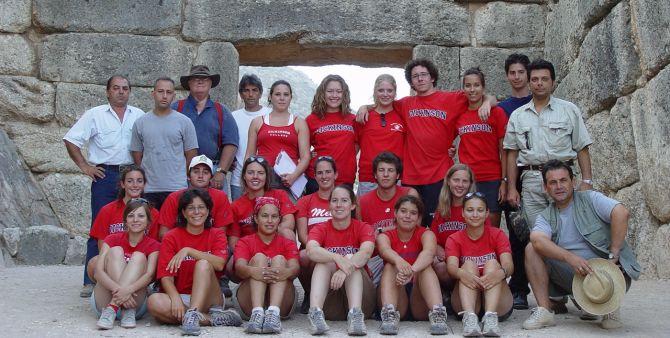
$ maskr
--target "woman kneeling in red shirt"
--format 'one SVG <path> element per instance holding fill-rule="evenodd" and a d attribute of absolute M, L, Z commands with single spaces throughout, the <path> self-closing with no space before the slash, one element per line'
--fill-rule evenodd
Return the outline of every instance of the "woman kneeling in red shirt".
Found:
<path fill-rule="evenodd" d="M 447 267 L 449 272 L 458 282 L 452 293 L 451 301 L 453 308 L 463 316 L 463 336 L 500 336 L 500 331 L 498 324 L 498 313 L 504 314 L 499 318 L 503 320 L 511 316 L 513 299 L 511 292 L 505 280 L 513 273 L 513 266 L 510 243 L 506 235 L 501 229 L 485 225 L 489 212 L 485 195 L 479 192 L 467 193 L 464 199 L 463 214 L 466 224 L 466 228 L 451 235 L 446 241 L 445 250 L 447 257 Z M 479 325 L 477 313 L 482 303 L 484 308 L 482 323 L 483 329 Z"/>
<path fill-rule="evenodd" d="M 297 275 L 299 270 L 297 243 L 277 234 L 280 217 L 280 201 L 272 197 L 258 197 L 256 201 L 253 214 L 253 219 L 257 232 L 239 239 L 235 248 L 235 268 L 237 275 L 241 280 L 236 296 L 240 309 L 246 316 L 251 316 L 245 332 L 250 333 L 268 333 L 277 334 L 281 332 L 280 312 L 283 318 L 288 318 L 294 306 L 295 291 L 292 281 Z"/>
<path fill-rule="evenodd" d="M 223 311 L 224 301 L 218 281 L 223 272 L 228 255 L 226 235 L 223 229 L 213 228 L 210 213 L 213 203 L 208 193 L 198 189 L 192 189 L 184 192 L 180 197 L 178 207 L 177 227 L 167 232 L 163 239 L 160 251 L 156 276 L 161 282 L 161 292 L 150 296 L 148 302 L 149 311 L 159 321 L 165 323 L 182 323 L 181 331 L 187 335 L 200 335 L 200 325 L 225 326 L 240 326 L 242 322 L 239 314 L 232 310 Z M 200 311 L 208 311 L 207 315 Z"/>
<path fill-rule="evenodd" d="M 436 248 L 436 239 L 433 233 L 420 225 L 424 207 L 420 199 L 414 196 L 409 195 L 401 197 L 394 205 L 396 228 L 380 234 L 377 238 L 377 245 L 381 256 L 386 263 L 383 270 L 380 287 L 380 295 L 382 308 L 381 313 L 382 323 L 380 327 L 380 334 L 397 334 L 400 319 L 405 317 L 409 309 L 414 320 L 430 320 L 430 332 L 435 335 L 447 334 L 450 330 L 446 322 L 447 316 L 446 308 L 442 305 L 442 296 L 438 279 L 432 267 L 432 263 Z"/>

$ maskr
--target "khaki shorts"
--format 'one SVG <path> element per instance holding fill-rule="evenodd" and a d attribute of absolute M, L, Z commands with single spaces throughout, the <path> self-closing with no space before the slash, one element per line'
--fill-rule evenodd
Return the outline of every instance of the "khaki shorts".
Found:
<path fill-rule="evenodd" d="M 326 297 L 323 308 L 325 319 L 339 321 L 346 320 L 349 309 L 347 302 L 346 289 L 344 285 L 339 290 L 330 290 Z M 360 269 L 363 277 L 362 311 L 366 319 L 371 319 L 376 307 L 376 290 L 368 273 L 364 269 Z"/>

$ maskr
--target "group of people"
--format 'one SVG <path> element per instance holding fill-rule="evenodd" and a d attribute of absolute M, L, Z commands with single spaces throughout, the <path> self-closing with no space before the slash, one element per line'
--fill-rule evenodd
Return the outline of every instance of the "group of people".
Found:
<path fill-rule="evenodd" d="M 64 138 L 67 151 L 83 173 L 91 177 L 92 223 L 82 292 L 99 316 L 97 327 L 110 330 L 118 318 L 122 327 L 135 327 L 135 320 L 148 312 L 160 322 L 180 324 L 184 334 L 199 335 L 201 325 L 240 326 L 245 318 L 247 333 L 277 333 L 296 308 L 308 316 L 312 335 L 328 332 L 327 320 L 346 320 L 349 335 L 366 335 L 365 319 L 378 315 L 381 334 L 398 334 L 400 320 L 429 320 L 431 334 L 449 334 L 448 313 L 463 320 L 463 336 L 500 336 L 499 321 L 508 319 L 514 309 L 528 309 L 529 282 L 538 305 L 523 324 L 525 330 L 555 325 L 554 313 L 565 311 L 566 296 L 576 294 L 586 320 L 603 314 L 602 327 L 621 327 L 617 297 L 578 291 L 573 278 L 589 286 L 608 280 L 613 291 L 623 290 L 609 269 L 595 267 L 601 258 L 616 266 L 627 288 L 641 269 L 626 241 L 628 210 L 621 204 L 593 190 L 588 146 L 592 143 L 578 107 L 553 95 L 555 76 L 553 65 L 544 59 L 531 62 L 524 54 L 511 54 L 503 65 L 513 93 L 501 103 L 486 93 L 485 74 L 476 67 L 463 73 L 462 91 L 437 90 L 438 69 L 428 58 L 409 61 L 404 74 L 416 95 L 396 100 L 396 81 L 391 75 L 380 75 L 374 83 L 373 103 L 351 111 L 349 87 L 341 76 L 328 74 L 318 86 L 312 104 L 312 111 L 304 120 L 291 112 L 292 87 L 286 80 L 275 81 L 269 89 L 267 108 L 260 103 L 264 88 L 257 75 L 243 75 L 238 87 L 245 108 L 232 112 L 208 95 L 221 78 L 200 64 L 179 80 L 190 96 L 175 102 L 175 81 L 166 77 L 154 81 L 154 109 L 147 113 L 127 104 L 131 88 L 126 76 L 112 75 L 107 84 L 108 103 L 85 112 Z M 511 226 L 510 211 L 518 211 L 531 234 L 527 239 Z M 275 172 L 275 163 L 285 155 L 295 164 L 294 172 Z M 298 278 L 305 292 L 303 304 L 297 305 L 293 279 Z M 290 188 L 305 174 L 307 183 L 301 195 Z M 510 235 L 499 229 L 503 210 Z M 225 296 L 232 296 L 234 309 L 224 310 Z M 579 183 L 573 171 L 577 162 L 581 173 Z M 232 294 L 228 280 L 239 284 Z M 88 155 L 85 159 L 81 150 L 87 143 Z"/>

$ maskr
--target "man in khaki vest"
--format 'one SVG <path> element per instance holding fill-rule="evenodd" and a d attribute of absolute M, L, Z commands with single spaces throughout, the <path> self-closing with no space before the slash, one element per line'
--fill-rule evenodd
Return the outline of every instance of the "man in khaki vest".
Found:
<path fill-rule="evenodd" d="M 535 329 L 555 325 L 554 314 L 550 309 L 550 296 L 558 297 L 572 294 L 573 277 L 577 274 L 586 276 L 594 272 L 588 260 L 595 258 L 605 258 L 618 265 L 623 272 L 627 290 L 630 286 L 631 278 L 638 279 L 641 269 L 631 249 L 625 240 L 628 227 L 629 212 L 621 203 L 595 191 L 574 191 L 574 177 L 571 167 L 564 162 L 556 160 L 550 160 L 543 166 L 542 175 L 545 190 L 552 200 L 549 206 L 538 215 L 530 235 L 530 244 L 526 247 L 525 256 L 526 273 L 538 305 L 532 312 L 530 317 L 522 324 L 525 329 Z M 618 309 L 603 316 L 601 326 L 607 329 L 622 327 Z M 592 315 L 584 314 L 583 319 L 595 319 Z"/>

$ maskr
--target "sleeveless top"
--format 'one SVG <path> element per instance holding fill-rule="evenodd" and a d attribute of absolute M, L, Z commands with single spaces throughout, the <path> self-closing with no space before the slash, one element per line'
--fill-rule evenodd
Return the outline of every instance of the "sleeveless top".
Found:
<path fill-rule="evenodd" d="M 269 162 L 270 166 L 274 166 L 277 156 L 281 150 L 285 151 L 293 161 L 297 164 L 299 159 L 299 155 L 298 134 L 294 125 L 294 116 L 289 113 L 289 118 L 288 125 L 284 126 L 274 126 L 270 125 L 270 116 L 266 115 L 262 117 L 263 123 L 260 128 L 257 135 L 257 154 L 263 157 Z"/>

